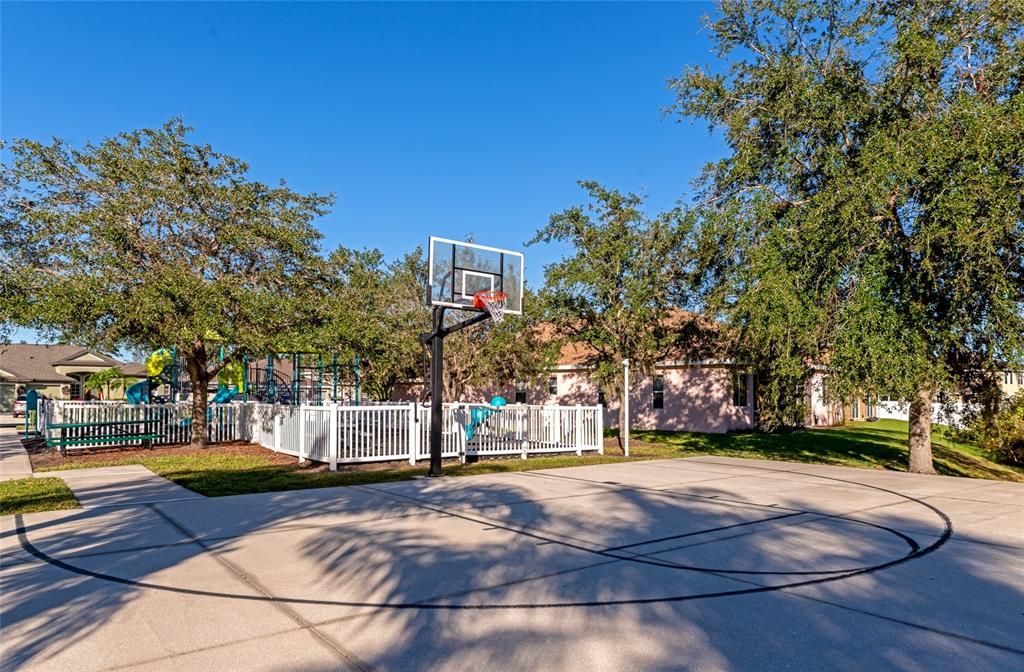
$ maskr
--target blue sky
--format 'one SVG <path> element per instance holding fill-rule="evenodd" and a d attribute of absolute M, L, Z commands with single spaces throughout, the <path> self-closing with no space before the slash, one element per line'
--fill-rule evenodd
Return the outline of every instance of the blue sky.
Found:
<path fill-rule="evenodd" d="M 283 177 L 298 191 L 334 192 L 338 200 L 331 214 L 317 222 L 328 246 L 375 247 L 396 258 L 433 234 L 519 249 L 553 212 L 584 201 L 576 180 L 593 178 L 615 188 L 646 193 L 651 210 L 668 207 L 689 195 L 690 183 L 704 163 L 722 155 L 724 148 L 701 121 L 678 123 L 660 112 L 672 99 L 665 82 L 689 64 L 716 64 L 699 18 L 712 7 L 704 3 L 368 4 L 328 3 L 2 3 L 2 84 L 0 106 L 2 138 L 59 136 L 77 144 L 128 129 L 158 125 L 177 115 L 196 129 L 195 138 L 250 162 L 253 177 L 271 182 Z M 527 247 L 527 280 L 535 286 L 542 281 L 543 265 L 559 257 L 561 249 Z"/>

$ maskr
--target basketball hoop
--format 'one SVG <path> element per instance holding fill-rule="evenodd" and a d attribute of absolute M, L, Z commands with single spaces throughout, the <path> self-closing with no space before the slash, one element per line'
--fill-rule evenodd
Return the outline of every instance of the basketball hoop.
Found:
<path fill-rule="evenodd" d="M 507 296 L 504 292 L 498 291 L 481 291 L 474 294 L 474 307 L 479 308 L 486 309 L 495 323 L 501 322 L 504 318 Z"/>

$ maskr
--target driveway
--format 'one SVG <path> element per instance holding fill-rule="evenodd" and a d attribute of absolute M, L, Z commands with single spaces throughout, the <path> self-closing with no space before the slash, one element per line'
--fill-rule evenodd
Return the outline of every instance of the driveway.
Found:
<path fill-rule="evenodd" d="M 0 521 L 3 643 L 6 669 L 47 670 L 493 670 L 1006 670 L 1023 668 L 1024 582 L 1021 484 L 763 461 L 705 457 L 582 467 L 558 470 L 181 501 L 5 517 Z"/>

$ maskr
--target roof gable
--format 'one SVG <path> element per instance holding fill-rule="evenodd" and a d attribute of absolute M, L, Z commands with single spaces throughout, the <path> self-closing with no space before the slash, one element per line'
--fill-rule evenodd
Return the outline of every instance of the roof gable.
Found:
<path fill-rule="evenodd" d="M 84 360 L 95 364 L 115 366 L 119 363 L 106 356 L 75 345 L 16 344 L 0 345 L 0 369 L 11 374 L 12 379 L 22 382 L 71 382 L 71 378 L 56 371 L 53 365 L 68 360 L 74 362 L 77 358 L 91 354 L 92 360 Z M 77 363 L 83 363 L 83 360 L 77 359 Z"/>

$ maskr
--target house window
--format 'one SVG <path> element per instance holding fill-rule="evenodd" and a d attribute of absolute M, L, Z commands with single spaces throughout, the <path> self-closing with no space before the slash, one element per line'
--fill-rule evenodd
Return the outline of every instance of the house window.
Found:
<path fill-rule="evenodd" d="M 522 404 L 526 403 L 526 382 L 517 382 L 515 388 L 515 404 Z"/>
<path fill-rule="evenodd" d="M 654 409 L 664 409 L 664 378 L 661 374 L 654 377 L 653 384 L 653 395 L 652 404 Z"/>
<path fill-rule="evenodd" d="M 860 404 L 859 400 L 855 398 L 852 402 L 851 407 L 851 419 L 859 419 L 860 415 Z"/>
<path fill-rule="evenodd" d="M 1024 372 L 1017 372 L 1017 384 L 1020 385 L 1024 385 Z"/>
<path fill-rule="evenodd" d="M 736 373 L 733 378 L 733 393 L 732 398 L 734 407 L 746 407 L 748 404 L 748 396 L 747 392 L 748 384 L 748 376 L 744 373 Z"/>
<path fill-rule="evenodd" d="M 70 399 L 75 400 L 80 400 L 82 397 L 82 380 L 78 374 L 71 374 L 72 382 L 70 386 Z"/>
<path fill-rule="evenodd" d="M 1013 383 L 1013 373 L 1008 371 L 1004 373 L 1004 384 L 1008 385 Z"/>
<path fill-rule="evenodd" d="M 549 395 L 558 395 L 557 376 L 550 376 L 548 379 L 548 391 Z"/>
<path fill-rule="evenodd" d="M 598 389 L 597 402 L 602 407 L 606 406 L 606 400 L 605 393 L 603 389 L 600 388 Z"/>

